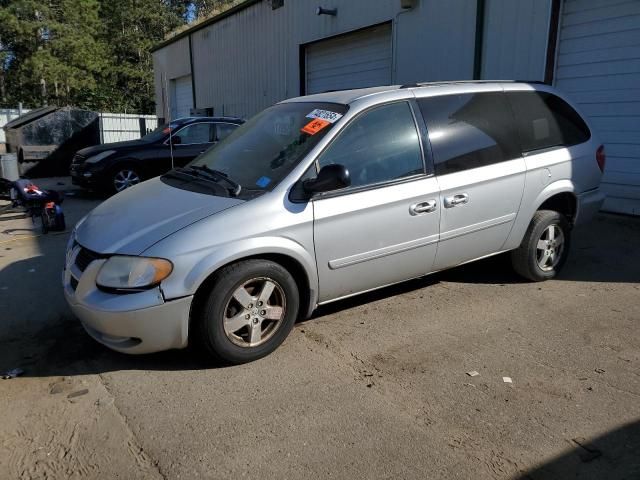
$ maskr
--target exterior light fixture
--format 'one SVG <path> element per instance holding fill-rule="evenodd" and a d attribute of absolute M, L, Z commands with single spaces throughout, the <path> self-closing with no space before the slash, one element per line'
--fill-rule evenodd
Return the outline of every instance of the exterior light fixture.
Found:
<path fill-rule="evenodd" d="M 327 9 L 320 6 L 318 6 L 316 10 L 316 14 L 319 15 L 323 15 L 336 16 L 337 14 L 337 8 L 331 9 Z"/>

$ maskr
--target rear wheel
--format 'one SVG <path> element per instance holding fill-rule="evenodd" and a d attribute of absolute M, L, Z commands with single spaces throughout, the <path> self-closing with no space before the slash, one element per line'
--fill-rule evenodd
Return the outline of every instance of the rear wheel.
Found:
<path fill-rule="evenodd" d="M 257 259 L 244 261 L 224 268 L 216 274 L 211 283 L 209 292 L 202 304 L 194 313 L 192 340 L 200 346 L 207 354 L 228 363 L 237 364 L 249 362 L 268 355 L 282 343 L 292 329 L 298 314 L 299 304 L 299 294 L 297 286 L 289 272 L 280 265 L 270 261 Z"/>
<path fill-rule="evenodd" d="M 520 247 L 511 253 L 513 267 L 518 274 L 532 281 L 543 281 L 555 277 L 566 261 L 569 251 L 571 230 L 570 225 L 565 216 L 557 212 L 548 210 L 541 210 L 536 212 L 531 222 Z"/>

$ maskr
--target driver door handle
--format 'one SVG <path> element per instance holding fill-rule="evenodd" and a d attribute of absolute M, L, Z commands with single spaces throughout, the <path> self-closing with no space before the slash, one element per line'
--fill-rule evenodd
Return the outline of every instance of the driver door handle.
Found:
<path fill-rule="evenodd" d="M 445 208 L 451 208 L 459 205 L 468 203 L 469 199 L 468 194 L 464 193 L 462 194 L 458 194 L 453 196 L 445 197 L 444 200 L 444 204 Z"/>
<path fill-rule="evenodd" d="M 414 216 L 435 211 L 437 206 L 437 201 L 432 199 L 427 201 L 414 204 L 410 206 L 409 210 L 410 214 Z"/>

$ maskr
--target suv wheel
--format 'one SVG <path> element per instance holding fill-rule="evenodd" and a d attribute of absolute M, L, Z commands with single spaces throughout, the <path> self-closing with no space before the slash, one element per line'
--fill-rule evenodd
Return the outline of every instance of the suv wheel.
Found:
<path fill-rule="evenodd" d="M 137 169 L 134 168 L 128 165 L 119 165 L 112 171 L 111 180 L 111 188 L 117 193 L 122 191 L 132 186 L 141 182 L 142 178 Z"/>
<path fill-rule="evenodd" d="M 297 318 L 299 306 L 299 295 L 297 285 L 290 273 L 279 264 L 265 260 L 247 260 L 224 268 L 216 274 L 212 281 L 208 296 L 194 313 L 193 326 L 193 341 L 210 356 L 231 364 L 239 364 L 256 360 L 269 354 L 283 342 L 291 330 Z"/>
<path fill-rule="evenodd" d="M 523 240 L 519 248 L 513 251 L 511 255 L 513 267 L 518 274 L 532 281 L 543 281 L 555 277 L 566 261 L 569 251 L 571 230 L 570 225 L 565 216 L 557 212 L 548 210 L 541 210 L 536 212 L 530 224 Z"/>

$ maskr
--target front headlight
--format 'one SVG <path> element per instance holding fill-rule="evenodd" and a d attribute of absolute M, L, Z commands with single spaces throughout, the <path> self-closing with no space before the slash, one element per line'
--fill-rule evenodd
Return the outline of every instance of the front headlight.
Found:
<path fill-rule="evenodd" d="M 144 289 L 157 285 L 163 280 L 169 276 L 172 271 L 173 267 L 172 263 L 166 259 L 131 256 L 120 256 L 116 255 L 109 258 L 99 271 L 96 281 L 97 285 L 101 287 L 116 289 Z"/>
<path fill-rule="evenodd" d="M 108 150 L 106 151 L 105 151 L 90 157 L 85 160 L 85 163 L 96 163 L 106 158 L 116 152 L 113 150 Z"/>

